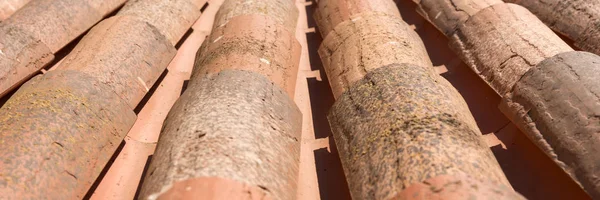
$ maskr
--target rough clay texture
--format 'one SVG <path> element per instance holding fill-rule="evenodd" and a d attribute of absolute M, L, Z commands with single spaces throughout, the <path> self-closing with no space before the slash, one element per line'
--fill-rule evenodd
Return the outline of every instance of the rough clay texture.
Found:
<path fill-rule="evenodd" d="M 452 36 L 450 45 L 461 58 L 499 94 L 503 96 L 507 94 L 518 80 L 530 69 L 543 60 L 563 52 L 574 51 L 569 46 L 525 8 L 514 4 L 497 4 L 480 11 L 459 27 L 456 34 Z"/>
<path fill-rule="evenodd" d="M 217 177 L 235 180 L 250 185 L 259 187 L 275 199 L 294 199 L 296 195 L 296 187 L 298 174 L 301 122 L 301 114 L 293 101 L 285 92 L 262 75 L 253 72 L 238 70 L 224 70 L 218 73 L 192 79 L 189 87 L 170 112 L 162 131 L 157 149 L 148 171 L 140 197 L 144 199 L 153 199 L 172 188 L 176 182 L 203 177 Z"/>
<path fill-rule="evenodd" d="M 56 52 L 96 23 L 101 20 L 105 13 L 101 13 L 95 8 L 90 5 L 91 2 L 100 0 L 37 0 L 28 4 L 8 19 L 2 22 L 1 26 L 8 26 L 24 30 L 35 38 L 40 40 L 50 48 L 52 52 Z"/>
<path fill-rule="evenodd" d="M 496 4 L 503 3 L 502 0 L 412 0 L 418 4 L 419 4 L 418 11 L 438 29 L 447 36 L 452 36 L 460 24 L 462 24 L 481 10 Z"/>
<path fill-rule="evenodd" d="M 0 97 L 5 95 L 9 91 L 18 85 L 27 78 L 31 76 L 48 63 L 50 63 L 54 58 L 53 52 L 41 41 L 32 36 L 27 32 L 22 29 L 15 27 L 4 26 L 0 24 Z"/>
<path fill-rule="evenodd" d="M 199 196 L 206 200 L 268 200 L 273 199 L 266 191 L 259 187 L 249 185 L 233 180 L 215 177 L 203 177 L 201 178 L 191 179 L 175 183 L 172 188 L 157 198 L 159 200 L 184 199 L 197 199 Z"/>
<path fill-rule="evenodd" d="M 369 72 L 383 66 L 395 63 L 408 63 L 432 70 L 432 65 L 422 42 L 419 37 L 401 18 L 387 15 L 381 15 L 373 13 L 366 13 L 353 20 L 348 20 L 338 25 L 324 40 L 319 50 L 319 54 L 323 62 L 335 98 L 337 98 L 349 87 Z"/>
<path fill-rule="evenodd" d="M 131 0 L 119 11 L 118 16 L 126 16 L 130 15 L 138 18 L 143 21 L 152 25 L 170 41 L 173 46 L 177 44 L 181 38 L 200 15 L 200 10 L 206 0 Z"/>
<path fill-rule="evenodd" d="M 105 15 L 123 3 L 126 0 L 113 0 L 109 1 L 99 0 L 37 0 L 28 4 L 8 19 L 0 23 L 0 96 L 34 74 L 36 72 L 47 64 L 51 62 L 55 53 L 92 26 L 101 19 Z"/>
<path fill-rule="evenodd" d="M 0 145 L 0 155 L 7 155 L 0 160 L 0 194 L 35 199 L 58 199 L 66 197 L 73 199 L 81 199 L 86 193 L 135 121 L 136 116 L 132 111 L 166 67 L 175 54 L 175 49 L 158 28 L 145 21 L 148 17 L 138 17 L 134 15 L 117 15 L 101 22 L 89 32 L 55 70 L 29 82 L 16 93 L 0 110 L 0 116 L 9 116 L 2 119 L 0 141 L 12 145 Z M 187 30 L 194 20 L 179 23 L 182 27 L 172 28 L 179 30 Z M 172 15 L 182 15 L 197 16 L 198 11 L 173 13 Z M 167 13 L 174 10 L 162 10 Z M 188 6 L 183 4 L 175 4 L 179 6 Z"/>
<path fill-rule="evenodd" d="M 216 16 L 213 29 L 215 29 L 228 23 L 232 19 L 238 16 L 256 14 L 268 16 L 282 25 L 291 33 L 294 34 L 296 29 L 298 15 L 298 11 L 294 0 L 226 0 L 222 5 Z"/>
<path fill-rule="evenodd" d="M 136 107 L 139 102 L 158 78 L 175 55 L 176 50 L 164 36 L 154 27 L 138 18 L 130 16 L 116 16 L 104 20 L 93 28 L 78 44 L 56 69 L 61 70 L 76 70 L 88 74 L 107 86 L 130 105 L 131 110 Z"/>
<path fill-rule="evenodd" d="M 86 74 L 74 71 L 52 71 L 42 76 L 38 76 L 22 86 L 0 110 L 0 156 L 0 199 L 81 199 L 110 158 L 133 123 L 136 117 L 128 105 L 101 83 Z"/>
<path fill-rule="evenodd" d="M 527 8 L 554 30 L 563 34 L 575 41 L 574 44 L 581 49 L 595 53 L 600 55 L 600 1 L 594 0 L 505 0 L 505 1 L 519 4 Z"/>
<path fill-rule="evenodd" d="M 525 74 L 523 78 L 517 83 L 511 96 L 505 100 L 506 105 L 503 110 L 529 137 L 551 157 L 584 188 L 591 197 L 595 199 L 600 198 L 600 158 L 600 137 L 596 134 L 600 132 L 600 74 L 600 57 L 594 54 L 585 52 L 569 52 L 557 55 L 542 62 Z"/>
<path fill-rule="evenodd" d="M 250 14 L 233 18 L 226 24 L 215 29 L 207 39 L 202 48 L 199 52 L 195 64 L 194 77 L 201 76 L 211 73 L 217 73 L 222 70 L 229 69 L 235 69 L 251 71 L 264 75 L 270 79 L 275 84 L 286 91 L 292 97 L 293 97 L 296 84 L 301 48 L 293 33 L 289 32 L 270 17 L 263 15 Z"/>
<path fill-rule="evenodd" d="M 598 177 L 597 158 L 598 151 L 597 138 L 594 134 L 598 132 L 598 92 L 594 86 L 599 84 L 592 77 L 600 77 L 596 66 L 600 60 L 590 53 L 575 52 L 564 42 L 526 9 L 514 4 L 497 4 L 480 11 L 458 26 L 456 33 L 451 37 L 451 45 L 462 58 L 469 65 L 501 95 L 505 97 L 500 107 L 503 112 L 528 135 L 531 140 L 572 176 L 575 181 L 579 182 L 590 195 L 600 199 L 600 177 Z M 543 8 L 558 9 L 558 4 L 551 0 Z M 520 2 L 529 6 L 540 2 L 534 0 Z M 421 9 L 426 10 L 427 5 L 421 4 Z M 562 1 L 563 7 L 571 2 Z"/>
<path fill-rule="evenodd" d="M 4 0 L 0 2 L 0 21 L 2 21 L 9 17 L 15 12 L 26 4 L 32 0 Z"/>
<path fill-rule="evenodd" d="M 100 13 L 105 17 L 109 15 L 118 9 L 126 2 L 132 1 L 130 0 L 84 0 L 82 1 L 87 1 L 90 6 Z"/>
<path fill-rule="evenodd" d="M 318 4 L 318 9 L 315 11 L 314 18 L 324 39 L 339 23 L 356 18 L 362 13 L 374 12 L 379 13 L 382 15 L 388 15 L 397 17 L 401 17 L 396 5 L 393 1 L 385 0 L 320 0 Z"/>
<path fill-rule="evenodd" d="M 389 199 L 399 194 L 402 190 L 411 185 L 439 175 L 467 175 L 481 181 L 492 181 L 500 184 L 509 185 L 493 154 L 481 139 L 479 130 L 470 126 L 474 121 L 472 117 L 466 119 L 457 113 L 469 112 L 461 107 L 464 102 L 455 96 L 456 90 L 437 84 L 442 78 L 425 68 L 408 64 L 393 64 L 373 70 L 347 90 L 334 104 L 328 117 L 353 198 L 360 199 Z"/>
<path fill-rule="evenodd" d="M 423 181 L 424 182 L 414 184 L 392 199 L 401 200 L 444 200 L 467 199 L 484 199 L 507 200 L 524 200 L 525 198 L 508 187 L 489 182 L 483 182 L 472 179 L 466 176 L 452 176 L 442 175 Z"/>

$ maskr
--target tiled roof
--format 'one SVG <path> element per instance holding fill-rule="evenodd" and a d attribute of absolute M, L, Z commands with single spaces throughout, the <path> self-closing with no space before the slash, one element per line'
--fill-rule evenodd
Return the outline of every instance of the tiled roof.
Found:
<path fill-rule="evenodd" d="M 596 1 L 496 0 L 86 0 L 0 0 L 0 199 L 408 199 L 464 199 L 473 197 L 492 199 L 573 199 L 600 198 L 597 134 L 600 130 L 600 63 L 596 39 L 600 6 Z"/>

